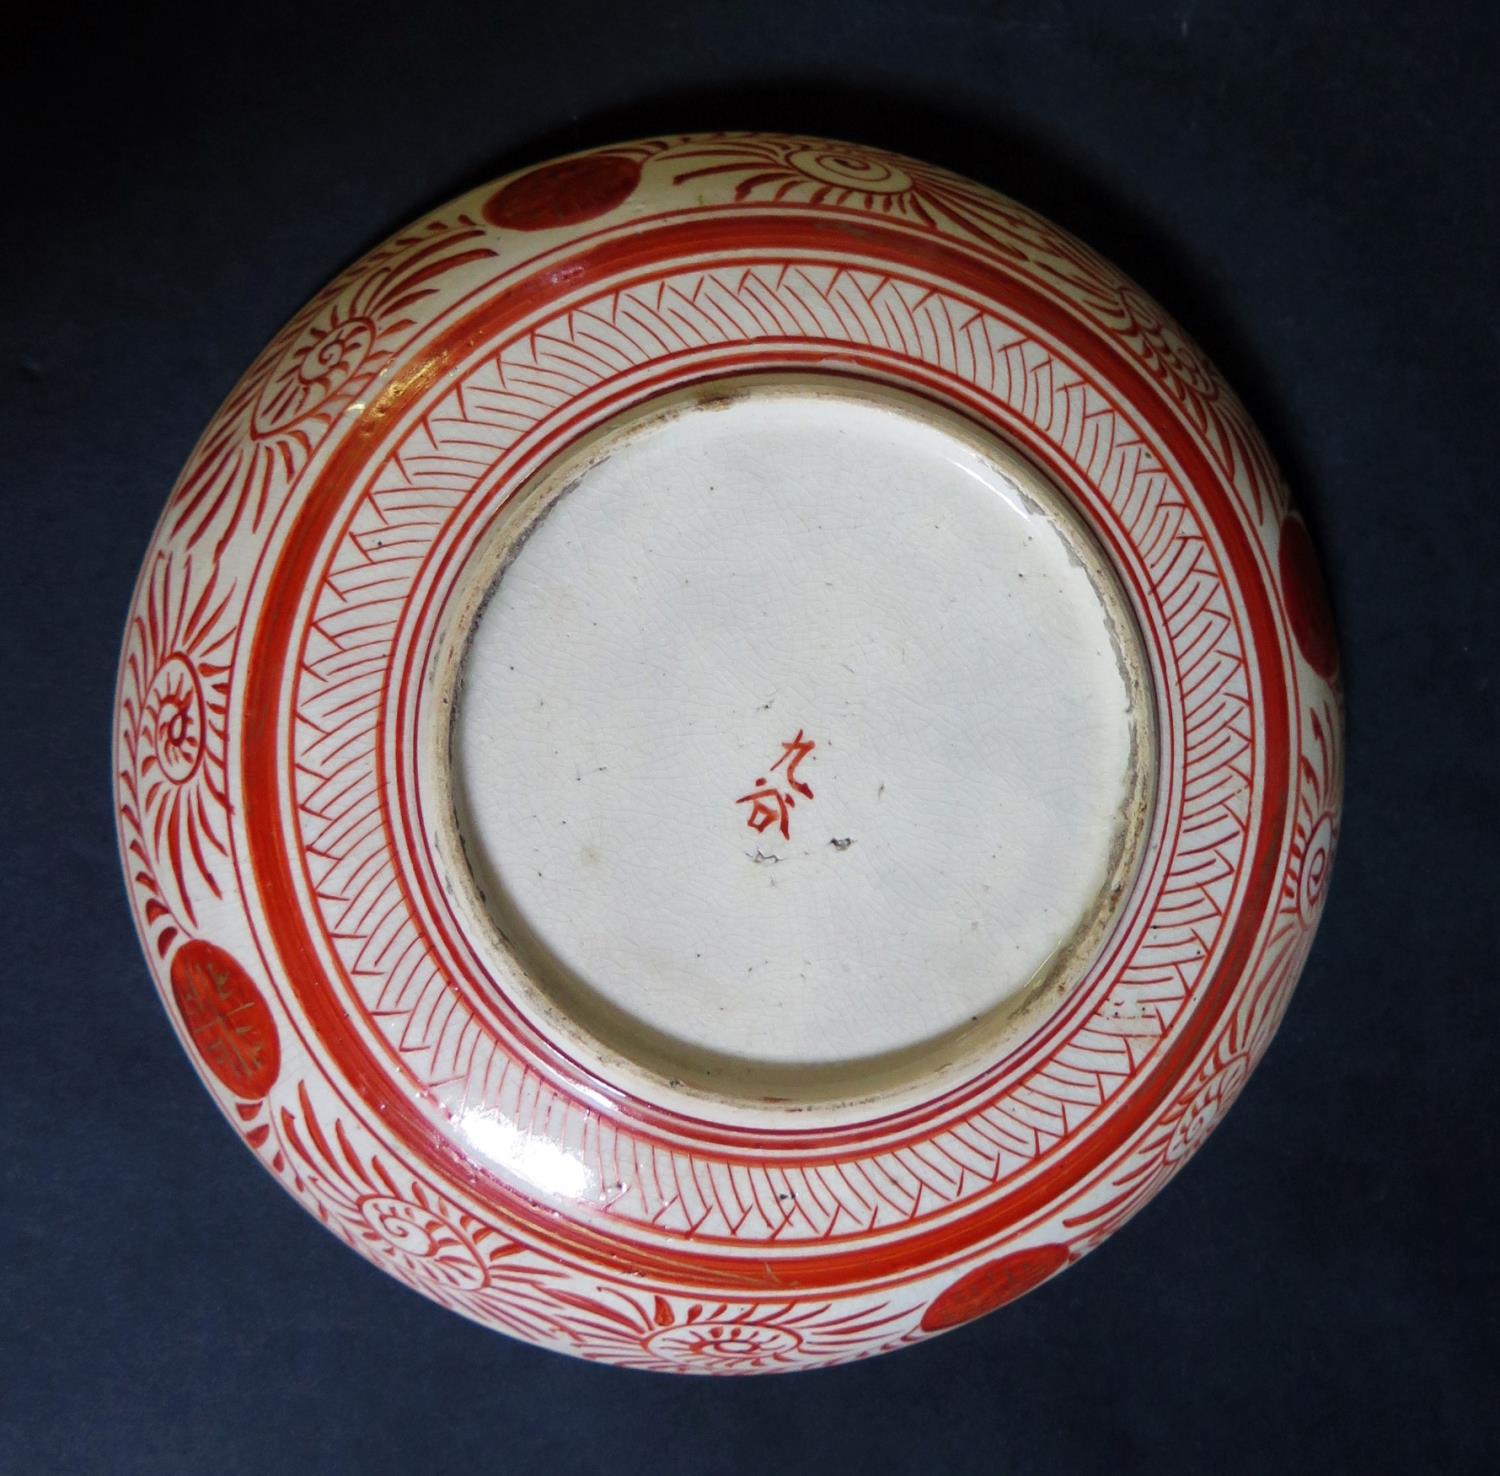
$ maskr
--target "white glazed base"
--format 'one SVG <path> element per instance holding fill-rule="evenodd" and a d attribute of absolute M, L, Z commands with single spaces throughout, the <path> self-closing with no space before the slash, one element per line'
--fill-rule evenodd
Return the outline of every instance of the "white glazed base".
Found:
<path fill-rule="evenodd" d="M 836 1109 L 978 1065 L 1017 1045 L 1058 1007 L 1094 956 L 1126 891 L 1149 810 L 1153 731 L 1138 630 L 1091 539 L 1037 469 L 966 422 L 903 394 L 808 377 L 734 381 L 656 403 L 577 448 L 521 492 L 476 554 L 442 642 L 429 772 L 456 827 L 444 840 L 459 912 L 476 951 L 512 999 L 611 1078 L 659 1100 L 705 1096 L 732 1114 L 736 1102 Z"/>

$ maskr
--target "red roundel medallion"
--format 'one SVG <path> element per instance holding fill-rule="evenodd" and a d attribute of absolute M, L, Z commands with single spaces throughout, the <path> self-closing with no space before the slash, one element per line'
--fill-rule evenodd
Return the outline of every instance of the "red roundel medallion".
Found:
<path fill-rule="evenodd" d="M 491 196 L 482 209 L 484 217 L 493 226 L 522 231 L 538 231 L 568 227 L 607 213 L 627 201 L 639 182 L 641 170 L 636 160 L 613 154 L 589 155 L 545 165 L 511 180 Z"/>
<path fill-rule="evenodd" d="M 1016 1252 L 970 1271 L 939 1295 L 923 1314 L 920 1327 L 929 1332 L 943 1331 L 991 1312 L 1034 1289 L 1068 1264 L 1070 1257 L 1066 1249 L 1059 1246 L 1039 1246 Z"/>
<path fill-rule="evenodd" d="M 250 978 L 229 954 L 212 943 L 196 940 L 184 943 L 173 956 L 170 971 L 171 989 L 188 1037 L 199 1059 L 225 1087 L 242 1099 L 263 1099 L 276 1081 L 281 1063 L 276 1026 L 266 1003 Z"/>

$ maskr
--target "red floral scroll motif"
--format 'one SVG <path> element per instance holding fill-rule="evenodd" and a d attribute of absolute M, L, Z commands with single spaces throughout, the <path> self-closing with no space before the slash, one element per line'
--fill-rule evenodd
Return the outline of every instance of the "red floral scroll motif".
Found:
<path fill-rule="evenodd" d="M 173 958 L 170 971 L 171 989 L 189 1036 L 201 1059 L 224 1086 L 243 1099 L 263 1099 L 276 1081 L 280 1066 L 279 1042 L 275 1022 L 259 990 L 231 955 L 209 942 L 196 940 L 185 943 Z"/>
<path fill-rule="evenodd" d="M 254 533 L 269 521 L 313 454 L 350 410 L 362 409 L 361 399 L 440 302 L 443 277 L 494 256 L 481 225 L 463 214 L 452 221 L 434 221 L 400 234 L 323 290 L 277 337 L 237 385 L 201 439 L 172 494 L 166 527 L 170 537 L 189 549 L 216 535 L 212 550 L 217 561 L 241 527 Z"/>
<path fill-rule="evenodd" d="M 566 1274 L 554 1264 L 540 1264 L 510 1237 L 459 1207 L 395 1160 L 373 1151 L 361 1127 L 336 1116 L 326 1123 L 320 1119 L 304 1082 L 297 1085 L 294 1110 L 283 1105 L 276 1116 L 270 1165 L 321 1221 L 350 1247 L 398 1279 L 439 1303 L 513 1335 L 541 1343 L 569 1337 L 559 1322 L 572 1316 L 572 1307 L 554 1298 L 550 1288 Z"/>
<path fill-rule="evenodd" d="M 569 226 L 610 212 L 628 200 L 640 181 L 641 164 L 635 159 L 615 154 L 598 154 L 562 161 L 537 168 L 502 186 L 483 206 L 483 217 L 494 226 L 525 231 L 538 231 Z"/>
<path fill-rule="evenodd" d="M 715 176 L 733 181 L 735 200 L 857 212 L 888 217 L 936 234 L 954 233 L 976 237 L 1012 261 L 1040 264 L 1097 308 L 1116 305 L 1118 274 L 1092 251 L 1022 207 L 945 170 L 898 155 L 847 144 L 796 137 L 731 135 L 719 138 L 689 139 L 665 157 L 694 165 L 675 174 L 676 185 Z"/>
<path fill-rule="evenodd" d="M 1294 910 L 1305 926 L 1315 926 L 1324 895 L 1339 830 L 1338 807 L 1342 784 L 1341 756 L 1333 735 L 1337 733 L 1337 715 L 1331 708 L 1313 708 L 1309 714 L 1310 741 L 1306 743 L 1300 765 L 1299 799 L 1282 900 L 1283 910 Z"/>
<path fill-rule="evenodd" d="M 1338 670 L 1339 660 L 1332 615 L 1310 535 L 1300 517 L 1289 515 L 1281 525 L 1278 553 L 1278 569 L 1288 621 L 1303 657 L 1318 675 L 1331 682 Z"/>
<path fill-rule="evenodd" d="M 553 1297 L 567 1309 L 564 1326 L 573 1349 L 583 1357 L 662 1372 L 685 1370 L 698 1373 L 770 1372 L 839 1361 L 868 1353 L 872 1347 L 895 1347 L 899 1341 L 898 1327 L 908 1316 L 881 1303 L 845 1305 L 832 1301 L 727 1302 L 658 1295 L 649 1301 L 645 1294 L 599 1283 L 591 1294 L 554 1288 Z"/>
<path fill-rule="evenodd" d="M 1018 1251 L 976 1268 L 951 1285 L 931 1303 L 921 1320 L 921 1330 L 929 1333 L 943 1331 L 987 1314 L 1031 1291 L 1069 1264 L 1071 1257 L 1067 1248 L 1059 1245 L 1042 1245 Z"/>
<path fill-rule="evenodd" d="M 1251 1063 L 1243 1054 L 1231 1057 L 1214 1071 L 1194 1095 L 1176 1121 L 1165 1149 L 1165 1158 L 1168 1163 L 1175 1164 L 1186 1159 L 1206 1138 L 1222 1119 L 1238 1095 L 1250 1073 Z"/>
<path fill-rule="evenodd" d="M 162 957 L 184 923 L 190 929 L 197 923 L 190 891 L 199 883 L 215 897 L 222 895 L 214 861 L 227 854 L 227 804 L 224 772 L 230 650 L 234 634 L 233 585 L 221 590 L 214 572 L 195 589 L 191 557 L 178 563 L 158 554 L 129 628 L 121 687 L 119 787 L 122 825 L 148 927 L 171 922 L 155 941 Z"/>

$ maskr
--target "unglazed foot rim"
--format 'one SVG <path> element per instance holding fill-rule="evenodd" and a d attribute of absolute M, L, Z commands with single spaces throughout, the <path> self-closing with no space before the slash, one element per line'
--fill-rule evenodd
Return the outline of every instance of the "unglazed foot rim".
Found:
<path fill-rule="evenodd" d="M 1340 662 L 1310 538 L 1257 431 L 1210 363 L 1162 310 L 1092 251 L 1013 201 L 919 161 L 824 139 L 736 133 L 655 137 L 548 162 L 477 189 L 391 238 L 315 297 L 249 368 L 188 458 L 147 554 L 126 627 L 115 716 L 115 800 L 126 885 L 149 968 L 183 1047 L 234 1130 L 284 1189 L 351 1248 L 444 1307 L 537 1345 L 626 1367 L 756 1373 L 828 1365 L 904 1347 L 1013 1301 L 1102 1243 L 1170 1179 L 1219 1122 L 1271 1042 L 1314 938 L 1341 820 Z"/>
<path fill-rule="evenodd" d="M 424 783 L 445 885 L 498 988 L 602 1075 L 656 1100 L 719 1116 L 763 1116 L 767 1106 L 841 1116 L 891 1108 L 1005 1056 L 1068 997 L 1107 937 L 1137 870 L 1150 816 L 1156 754 L 1148 672 L 1135 618 L 1098 545 L 1056 486 L 1015 450 L 952 412 L 898 390 L 811 376 L 767 375 L 708 383 L 651 400 L 572 447 L 508 502 L 459 584 L 432 670 Z M 767 785 L 773 762 L 791 761 L 791 781 Z"/>

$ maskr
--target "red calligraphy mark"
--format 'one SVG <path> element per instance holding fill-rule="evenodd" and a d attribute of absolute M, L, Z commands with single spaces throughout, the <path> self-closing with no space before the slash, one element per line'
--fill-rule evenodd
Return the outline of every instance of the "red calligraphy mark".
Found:
<path fill-rule="evenodd" d="M 783 793 L 762 778 L 755 781 L 762 787 L 739 798 L 737 804 L 749 803 L 752 807 L 747 818 L 747 826 L 762 834 L 773 823 L 777 823 L 784 838 L 789 839 L 790 810 L 795 804 L 793 797 Z"/>
<path fill-rule="evenodd" d="M 772 766 L 772 772 L 790 759 L 786 772 L 786 779 L 790 786 L 809 799 L 813 798 L 813 791 L 805 784 L 798 781 L 795 776 L 797 767 L 802 761 L 816 746 L 814 741 L 804 739 L 803 731 L 800 727 L 792 742 L 783 745 L 782 756 Z"/>
<path fill-rule="evenodd" d="M 790 839 L 790 812 L 795 806 L 795 796 L 770 783 L 765 775 L 754 780 L 757 788 L 737 799 L 735 803 L 751 805 L 746 824 L 761 835 L 775 823 L 784 839 Z M 800 727 L 792 741 L 782 745 L 782 755 L 771 767 L 771 773 L 786 763 L 785 779 L 790 788 L 808 800 L 814 797 L 811 787 L 796 778 L 797 766 L 816 748 L 815 740 L 806 740 Z"/>

